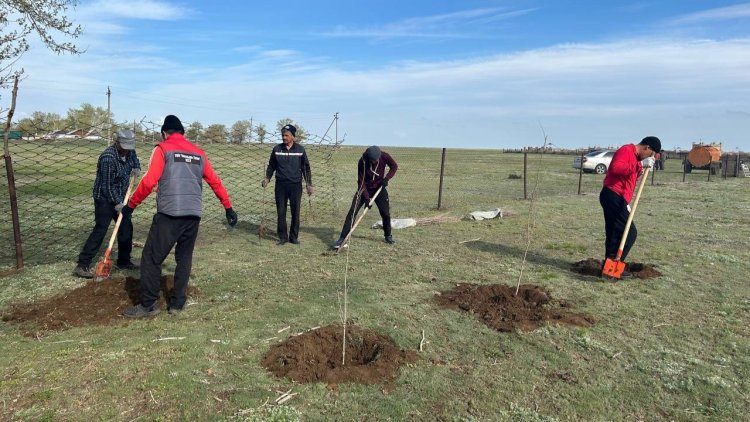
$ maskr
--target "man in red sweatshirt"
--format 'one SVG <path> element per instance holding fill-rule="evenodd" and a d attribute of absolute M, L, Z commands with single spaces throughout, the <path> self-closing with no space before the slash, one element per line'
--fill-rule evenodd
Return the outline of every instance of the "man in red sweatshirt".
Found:
<path fill-rule="evenodd" d="M 605 257 L 615 259 L 631 209 L 629 203 L 632 199 L 638 177 L 642 174 L 644 168 L 653 166 L 655 161 L 652 154 L 661 153 L 661 142 L 657 137 L 647 136 L 638 145 L 628 144 L 621 147 L 615 152 L 605 177 L 599 199 L 603 210 L 605 223 Z M 621 260 L 624 262 L 637 237 L 637 232 L 634 222 L 632 222 L 623 250 Z M 627 277 L 631 275 L 628 271 L 624 271 L 621 277 Z"/>
<path fill-rule="evenodd" d="M 157 187 L 157 212 L 153 219 L 142 253 L 140 288 L 143 302 L 123 311 L 123 316 L 133 318 L 155 315 L 160 312 L 159 298 L 161 287 L 161 265 L 174 246 L 176 266 L 174 277 L 174 286 L 167 301 L 169 314 L 179 313 L 185 306 L 188 281 L 192 266 L 192 256 L 202 213 L 202 180 L 206 181 L 225 208 L 227 221 L 233 227 L 237 222 L 237 215 L 232 208 L 229 196 L 221 180 L 212 167 L 204 151 L 184 138 L 184 127 L 175 115 L 167 115 L 164 121 L 161 131 L 163 140 L 152 152 L 147 173 L 142 179 L 126 206 L 122 208 L 122 214 L 129 215 Z"/>
<path fill-rule="evenodd" d="M 354 218 L 362 206 L 370 207 L 370 201 L 380 187 L 382 188 L 375 200 L 383 222 L 384 242 L 388 244 L 395 244 L 391 232 L 391 223 L 388 191 L 386 189 L 389 181 L 396 173 L 398 166 L 394 159 L 387 152 L 382 152 L 378 146 L 370 146 L 363 154 L 358 163 L 358 191 L 355 195 L 341 231 L 340 238 L 331 246 L 335 249 L 347 246 L 342 244 L 351 230 L 352 223 Z M 386 165 L 389 169 L 386 174 Z"/>

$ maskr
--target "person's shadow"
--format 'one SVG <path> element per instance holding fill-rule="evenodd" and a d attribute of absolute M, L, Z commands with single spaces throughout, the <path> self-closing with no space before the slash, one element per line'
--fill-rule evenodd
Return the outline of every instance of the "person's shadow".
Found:
<path fill-rule="evenodd" d="M 517 247 L 483 241 L 465 242 L 465 246 L 472 249 L 484 252 L 494 253 L 518 257 L 519 260 L 524 258 L 524 249 Z M 571 263 L 565 260 L 541 255 L 530 250 L 526 256 L 526 260 L 532 263 L 556 267 L 566 271 L 571 271 Z"/>
<path fill-rule="evenodd" d="M 327 246 L 329 245 L 338 238 L 338 230 L 330 227 L 326 227 L 305 225 L 301 225 L 300 232 L 314 235 L 317 238 L 324 244 Z"/>

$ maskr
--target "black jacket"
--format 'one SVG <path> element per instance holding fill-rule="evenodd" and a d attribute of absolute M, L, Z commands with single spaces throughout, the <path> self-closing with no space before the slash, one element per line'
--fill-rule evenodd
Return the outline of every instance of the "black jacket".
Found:
<path fill-rule="evenodd" d="M 276 181 L 282 183 L 300 183 L 303 178 L 308 186 L 312 186 L 311 175 L 311 168 L 304 147 L 295 142 L 288 151 L 284 143 L 280 143 L 273 148 L 266 171 L 266 176 L 269 180 L 276 172 Z"/>

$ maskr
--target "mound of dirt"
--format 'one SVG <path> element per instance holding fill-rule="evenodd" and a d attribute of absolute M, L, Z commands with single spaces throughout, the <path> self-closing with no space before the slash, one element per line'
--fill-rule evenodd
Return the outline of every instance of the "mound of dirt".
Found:
<path fill-rule="evenodd" d="M 124 279 L 107 279 L 102 282 L 95 282 L 91 281 L 73 290 L 54 297 L 36 302 L 12 304 L 2 317 L 4 322 L 15 322 L 36 330 L 61 330 L 76 326 L 95 325 L 108 325 L 120 322 L 125 319 L 120 315 L 124 309 L 140 302 L 139 279 L 128 277 Z M 160 299 L 161 308 L 166 308 L 165 298 L 174 285 L 174 279 L 172 275 L 162 276 L 162 295 Z M 188 285 L 188 296 L 200 296 L 199 290 Z"/>
<path fill-rule="evenodd" d="M 516 296 L 516 288 L 500 284 L 486 285 L 468 284 L 459 284 L 454 289 L 436 294 L 435 299 L 441 307 L 468 312 L 475 315 L 488 326 L 502 332 L 508 332 L 516 330 L 531 331 L 536 329 L 547 323 L 560 323 L 581 326 L 592 326 L 596 321 L 592 316 L 584 314 L 577 314 L 570 311 L 571 305 L 566 302 L 554 300 L 542 287 L 534 285 L 521 285 Z"/>
<path fill-rule="evenodd" d="M 417 356 L 416 352 L 402 350 L 388 337 L 366 329 L 351 325 L 347 327 L 346 340 L 346 363 L 342 365 L 342 349 L 343 327 L 332 325 L 315 329 L 290 338 L 273 346 L 263 357 L 261 365 L 278 377 L 285 377 L 301 383 L 324 382 L 329 384 L 346 383 L 373 384 L 392 381 L 396 378 L 400 367 L 405 364 L 416 362 Z"/>
<path fill-rule="evenodd" d="M 657 266 L 654 264 L 648 264 L 632 262 L 627 264 L 626 262 L 625 269 L 633 274 L 633 277 L 641 279 L 647 279 L 661 276 L 663 274 L 654 268 Z M 581 274 L 598 277 L 602 268 L 602 261 L 596 259 L 590 258 L 585 260 L 579 261 L 571 265 L 571 271 Z"/>

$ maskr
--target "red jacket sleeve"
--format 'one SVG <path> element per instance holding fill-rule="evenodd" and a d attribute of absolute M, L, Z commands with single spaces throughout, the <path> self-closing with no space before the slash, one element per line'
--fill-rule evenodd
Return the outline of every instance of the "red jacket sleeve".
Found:
<path fill-rule="evenodd" d="M 203 179 L 207 182 L 212 189 L 216 196 L 220 201 L 226 210 L 227 209 L 232 207 L 230 199 L 228 193 L 221 180 L 212 167 L 207 157 L 206 158 Z"/>
<path fill-rule="evenodd" d="M 128 202 L 128 206 L 132 208 L 136 207 L 154 191 L 163 172 L 165 163 L 164 151 L 158 146 L 154 148 L 151 156 L 148 169 L 146 173 L 140 181 L 135 191 Z"/>

